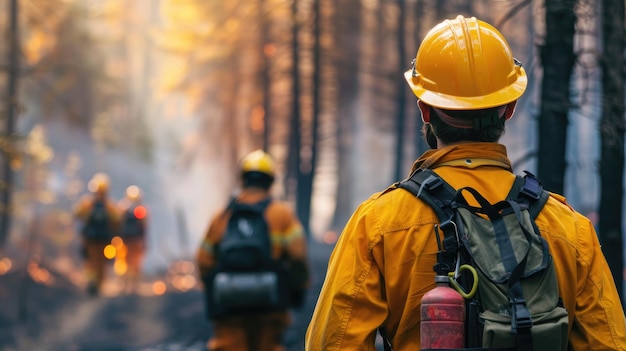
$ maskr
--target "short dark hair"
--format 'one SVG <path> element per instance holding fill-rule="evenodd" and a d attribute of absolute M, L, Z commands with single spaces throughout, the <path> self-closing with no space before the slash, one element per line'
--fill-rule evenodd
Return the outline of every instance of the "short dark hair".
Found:
<path fill-rule="evenodd" d="M 251 172 L 246 172 L 242 174 L 243 186 L 245 188 L 254 187 L 268 190 L 271 186 L 273 184 L 274 178 L 266 173 L 255 171 L 249 171 Z"/>
<path fill-rule="evenodd" d="M 481 129 L 470 129 L 453 127 L 447 124 L 439 118 L 433 107 L 430 107 L 430 124 L 434 133 L 443 143 L 448 144 L 465 141 L 476 142 L 497 142 L 505 131 L 505 120 L 504 116 L 497 116 L 499 107 L 475 110 L 447 110 L 441 109 L 441 111 L 453 118 L 457 119 L 474 120 L 478 118 L 489 119 L 493 118 L 496 122 Z M 429 128 L 428 124 L 424 124 L 421 131 L 426 135 L 427 128 Z"/>

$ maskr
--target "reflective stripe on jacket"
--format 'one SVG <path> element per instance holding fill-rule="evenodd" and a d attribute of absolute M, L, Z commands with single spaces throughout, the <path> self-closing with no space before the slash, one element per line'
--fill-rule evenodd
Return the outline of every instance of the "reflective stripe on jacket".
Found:
<path fill-rule="evenodd" d="M 376 329 L 382 325 L 396 350 L 418 350 L 420 343 L 420 302 L 423 295 L 435 286 L 433 266 L 436 262 L 437 243 L 432 227 L 439 221 L 431 208 L 405 190 L 399 189 L 375 194 L 361 204 L 347 223 L 331 255 L 325 280 L 306 335 L 306 350 L 375 350 Z M 539 230 L 548 243 L 554 259 L 561 295 L 569 316 L 569 344 L 571 350 L 626 350 L 626 322 L 612 276 L 601 250 L 594 228 L 588 219 L 571 208 L 562 196 L 553 193 L 536 220 Z M 504 145 L 489 143 L 467 143 L 426 152 L 412 167 L 432 168 L 453 187 L 472 186 L 492 203 L 505 199 L 515 178 Z"/>

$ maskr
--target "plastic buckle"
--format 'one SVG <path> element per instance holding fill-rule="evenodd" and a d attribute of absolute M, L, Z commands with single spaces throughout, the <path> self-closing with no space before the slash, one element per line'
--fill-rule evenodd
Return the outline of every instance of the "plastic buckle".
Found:
<path fill-rule="evenodd" d="M 454 259 L 449 256 L 455 257 L 453 256 L 455 255 L 451 255 L 445 252 L 439 252 L 438 254 L 437 252 L 437 257 L 438 263 L 437 263 L 433 266 L 433 270 L 439 275 L 442 275 L 447 276 L 449 272 L 453 272 L 455 268 L 453 264 L 444 262 Z"/>
<path fill-rule="evenodd" d="M 419 198 L 423 190 L 426 189 L 427 191 L 431 191 L 439 186 L 443 185 L 443 181 L 441 178 L 431 175 L 429 175 L 421 184 L 417 193 L 416 197 L 418 197 Z"/>
<path fill-rule="evenodd" d="M 447 220 L 439 224 L 439 228 L 444 232 L 444 235 L 451 230 L 456 234 L 457 230 L 456 224 L 451 220 Z M 459 236 L 457 235 L 456 235 L 454 236 Z"/>
<path fill-rule="evenodd" d="M 541 183 L 532 173 L 525 171 L 526 175 L 524 178 L 525 180 L 520 193 L 524 194 L 532 199 L 536 200 L 540 198 L 542 188 Z"/>
<path fill-rule="evenodd" d="M 512 334 L 524 334 L 529 333 L 531 328 L 533 324 L 532 319 L 529 312 L 524 299 L 519 299 L 515 298 L 510 304 L 512 314 L 511 323 Z"/>
<path fill-rule="evenodd" d="M 426 178 L 426 179 L 423 184 L 423 187 L 429 190 L 430 190 L 434 189 L 443 184 L 443 180 L 439 177 L 436 177 L 431 175 Z"/>
<path fill-rule="evenodd" d="M 446 220 L 438 226 L 443 232 L 444 234 L 443 247 L 445 251 L 452 251 L 455 253 L 457 252 L 460 246 L 460 240 L 457 226 L 455 222 L 451 220 Z"/>

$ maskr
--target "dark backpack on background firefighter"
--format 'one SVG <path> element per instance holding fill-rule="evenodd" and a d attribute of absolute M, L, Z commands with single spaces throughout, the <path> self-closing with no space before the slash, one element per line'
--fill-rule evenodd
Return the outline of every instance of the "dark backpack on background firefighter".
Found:
<path fill-rule="evenodd" d="M 474 284 L 473 279 L 464 275 L 459 276 L 459 265 L 470 264 L 477 273 L 477 293 L 472 297 L 466 296 L 466 347 L 477 349 L 543 350 L 550 351 L 566 350 L 568 338 L 568 316 L 560 298 L 555 271 L 547 243 L 541 236 L 534 222 L 549 196 L 535 177 L 527 171 L 524 177 L 518 175 L 506 199 L 492 205 L 474 189 L 468 187 L 455 190 L 432 170 L 418 170 L 409 178 L 397 184 L 431 206 L 438 216 L 440 223 L 435 229 L 440 247 L 437 265 L 433 268 L 439 272 L 453 272 L 452 285 L 458 281 L 464 294 Z M 466 200 L 465 195 L 472 196 L 480 206 L 470 206 Z M 443 232 L 443 241 L 439 240 L 439 232 Z"/>
<path fill-rule="evenodd" d="M 145 226 L 143 222 L 144 218 L 139 218 L 136 213 L 136 209 L 141 205 L 130 206 L 130 207 L 124 211 L 122 218 L 121 229 L 122 238 L 141 238 L 145 236 Z"/>
<path fill-rule="evenodd" d="M 287 309 L 289 305 L 289 288 L 287 272 L 283 268 L 281 262 L 272 258 L 272 247 L 269 230 L 264 213 L 271 200 L 269 198 L 258 203 L 252 204 L 244 204 L 233 200 L 228 207 L 230 215 L 225 232 L 220 242 L 216 246 L 216 266 L 212 273 L 206 278 L 205 287 L 207 302 L 208 314 L 211 319 L 227 316 L 276 311 Z"/>
<path fill-rule="evenodd" d="M 110 216 L 107 210 L 105 200 L 94 200 L 91 211 L 83 227 L 82 233 L 85 238 L 105 241 L 110 240 L 113 236 Z"/>

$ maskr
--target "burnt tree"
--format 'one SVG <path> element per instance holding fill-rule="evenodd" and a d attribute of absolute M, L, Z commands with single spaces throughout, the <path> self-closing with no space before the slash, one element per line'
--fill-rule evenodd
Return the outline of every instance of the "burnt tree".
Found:
<path fill-rule="evenodd" d="M 624 27 L 625 23 L 624 12 L 624 0 L 603 0 L 602 5 L 602 25 L 604 54 L 601 59 L 602 75 L 602 113 L 600 123 L 601 146 L 600 167 L 601 192 L 600 196 L 598 232 L 602 247 L 617 287 L 618 292 L 623 302 L 623 235 L 622 230 L 623 214 L 624 138 L 625 126 L 624 122 L 625 104 L 624 100 L 625 92 L 624 86 L 625 80 L 625 61 L 624 57 L 625 41 Z"/>
<path fill-rule="evenodd" d="M 540 49 L 540 58 L 543 69 L 543 74 L 541 90 L 541 102 L 540 115 L 538 119 L 539 136 L 538 159 L 538 174 L 542 181 L 545 188 L 551 191 L 562 194 L 564 190 L 564 177 L 566 166 L 566 145 L 568 118 L 568 111 L 570 107 L 570 79 L 575 61 L 575 55 L 573 49 L 576 17 L 574 10 L 576 0 L 545 0 L 545 19 L 546 31 L 544 44 Z"/>

